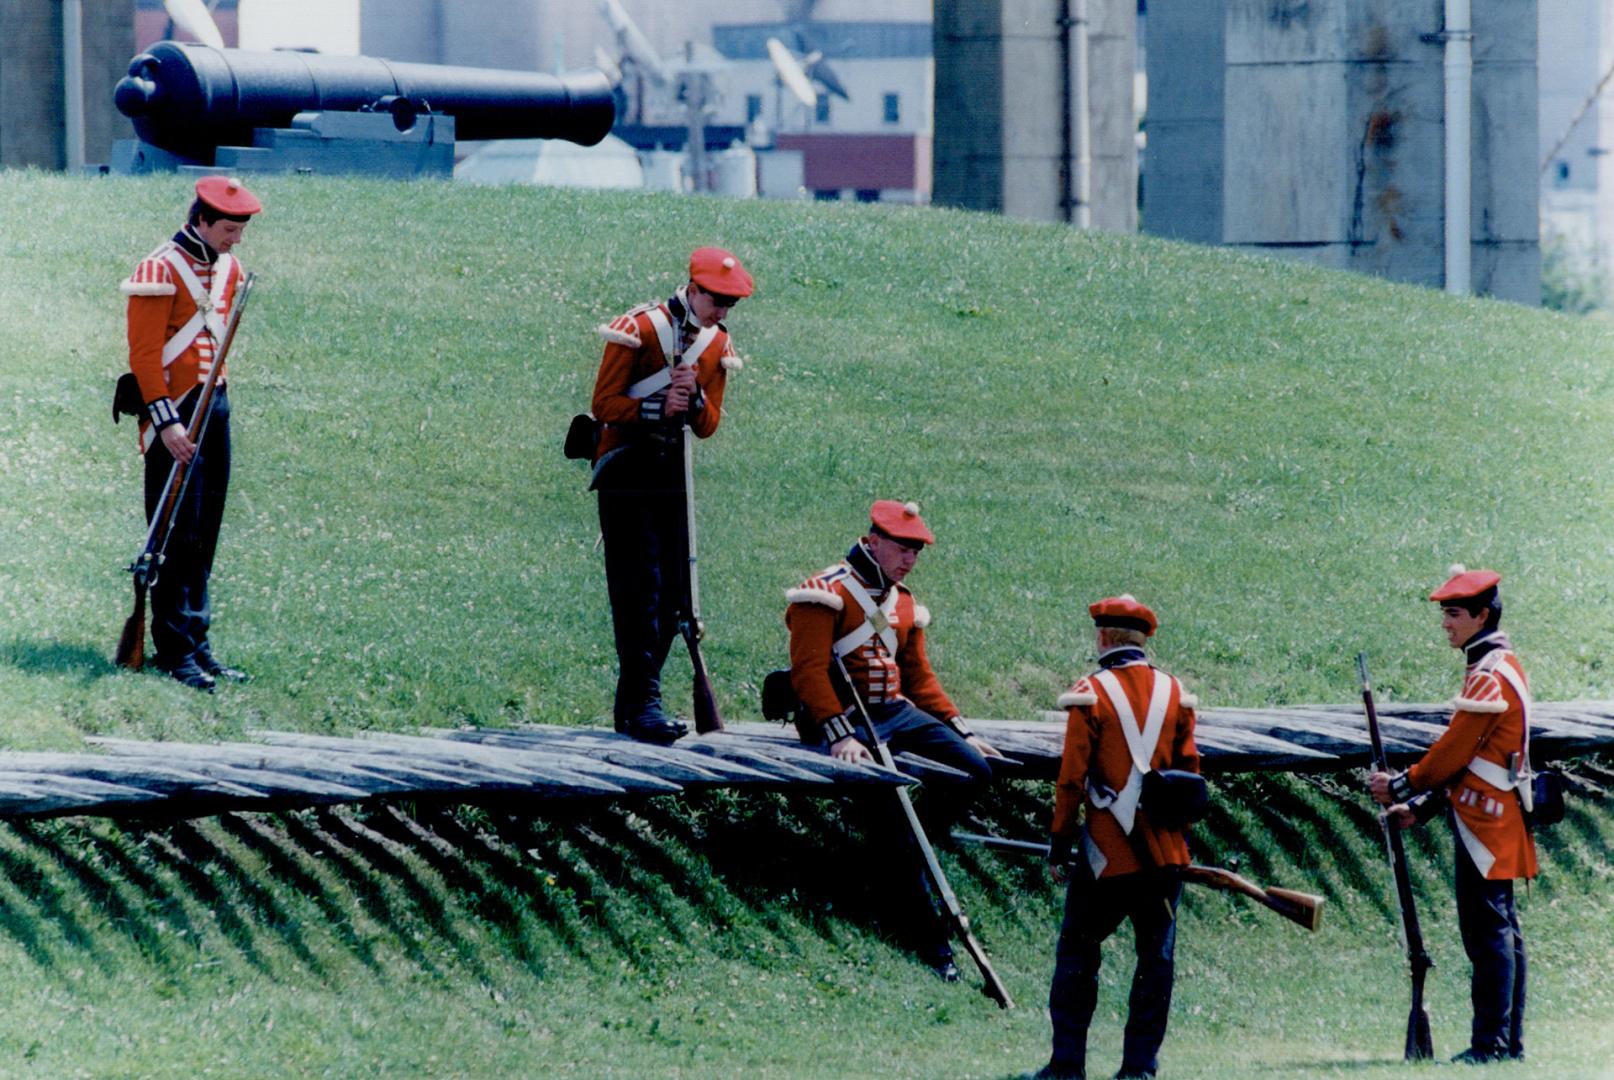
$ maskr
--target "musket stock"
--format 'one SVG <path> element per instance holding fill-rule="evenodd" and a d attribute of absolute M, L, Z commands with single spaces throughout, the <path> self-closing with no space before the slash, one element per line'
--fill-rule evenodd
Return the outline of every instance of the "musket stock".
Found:
<path fill-rule="evenodd" d="M 1014 1004 L 1005 985 L 995 971 L 984 949 L 974 937 L 970 922 L 948 882 L 905 788 L 898 787 L 893 789 L 924 862 L 926 870 L 945 909 L 954 932 L 983 978 L 983 992 L 1005 1009 L 1013 1008 Z M 896 772 L 896 765 L 888 747 L 881 738 L 841 657 L 832 653 L 841 677 L 849 690 L 869 742 L 882 766 Z"/>
<path fill-rule="evenodd" d="M 1319 930 L 1324 897 L 1283 888 L 1260 886 L 1226 869 L 1195 864 L 1182 869 L 1181 876 L 1184 881 L 1224 891 L 1237 892 L 1254 900 L 1288 920 L 1311 931 Z M 951 836 L 958 841 L 980 845 L 991 849 L 1038 855 L 1046 858 L 1050 853 L 1050 845 L 959 831 L 954 831 Z"/>
<path fill-rule="evenodd" d="M 223 368 L 256 276 L 248 272 L 232 299 L 230 315 L 211 366 L 199 392 L 198 400 L 187 429 L 187 436 L 196 449 L 190 462 L 183 466 L 176 460 L 171 468 L 156 510 L 153 514 L 142 550 L 128 568 L 133 575 L 135 601 L 133 611 L 126 620 L 114 655 L 114 665 L 137 671 L 143 669 L 147 592 L 156 582 L 165 558 L 174 520 L 199 458 L 209 419 L 218 376 Z"/>
<path fill-rule="evenodd" d="M 1405 1060 L 1424 1060 L 1434 1057 L 1429 1015 L 1424 1001 L 1424 989 L 1427 972 L 1434 965 L 1425 947 L 1415 906 L 1408 863 L 1399 826 L 1382 810 L 1379 819 L 1394 877 L 1396 901 L 1409 965 L 1412 988 L 1404 1054 Z M 1372 749 L 1374 770 L 1389 773 L 1369 677 L 1365 652 L 1357 655 L 1357 666 L 1362 685 L 1362 695 Z"/>
<path fill-rule="evenodd" d="M 700 615 L 693 463 L 692 434 L 686 421 L 680 432 L 684 470 L 686 572 L 685 585 L 679 629 L 690 654 L 693 676 L 693 710 L 697 734 L 703 734 L 723 730 L 724 724 L 718 711 L 710 677 L 699 646 L 705 630 Z"/>

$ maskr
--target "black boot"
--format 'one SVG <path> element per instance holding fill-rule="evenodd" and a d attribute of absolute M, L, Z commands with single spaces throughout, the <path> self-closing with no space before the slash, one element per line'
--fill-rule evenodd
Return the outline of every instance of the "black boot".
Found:
<path fill-rule="evenodd" d="M 251 678 L 246 672 L 240 669 L 224 665 L 214 657 L 208 644 L 204 642 L 194 655 L 195 662 L 203 671 L 218 681 L 225 681 L 235 683 L 245 683 Z"/>
<path fill-rule="evenodd" d="M 177 661 L 170 661 L 163 658 L 154 659 L 152 666 L 166 673 L 186 686 L 199 691 L 210 693 L 214 691 L 216 683 L 215 678 L 200 666 L 194 654 Z"/>
<path fill-rule="evenodd" d="M 662 708 L 658 693 L 642 699 L 635 703 L 625 702 L 619 687 L 618 700 L 614 713 L 615 731 L 643 742 L 667 745 L 686 735 L 688 730 L 685 723 L 667 715 Z"/>

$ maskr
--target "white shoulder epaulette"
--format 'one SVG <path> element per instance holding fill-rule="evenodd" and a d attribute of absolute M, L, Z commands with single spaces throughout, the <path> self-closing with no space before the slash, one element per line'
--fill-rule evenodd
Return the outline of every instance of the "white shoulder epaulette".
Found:
<path fill-rule="evenodd" d="M 1090 691 L 1071 690 L 1061 695 L 1056 702 L 1056 707 L 1061 710 L 1067 710 L 1072 707 L 1085 707 L 1095 705 L 1098 697 Z"/>
<path fill-rule="evenodd" d="M 816 603 L 838 611 L 844 609 L 844 599 L 831 587 L 833 583 L 850 572 L 844 563 L 833 565 L 806 580 L 800 587 L 786 590 L 787 603 Z"/>
<path fill-rule="evenodd" d="M 637 316 L 658 305 L 651 303 L 646 303 L 633 308 L 608 324 L 602 324 L 596 327 L 596 331 L 604 340 L 632 348 L 639 348 L 643 343 L 638 331 Z"/>
<path fill-rule="evenodd" d="M 844 601 L 839 595 L 827 589 L 815 587 L 810 583 L 800 587 L 789 589 L 784 593 L 789 604 L 812 603 L 823 605 L 837 611 L 844 609 Z"/>
<path fill-rule="evenodd" d="M 170 277 L 164 256 L 173 246 L 173 241 L 167 241 L 148 255 L 120 285 L 120 292 L 127 296 L 154 296 L 175 294 L 176 286 Z"/>

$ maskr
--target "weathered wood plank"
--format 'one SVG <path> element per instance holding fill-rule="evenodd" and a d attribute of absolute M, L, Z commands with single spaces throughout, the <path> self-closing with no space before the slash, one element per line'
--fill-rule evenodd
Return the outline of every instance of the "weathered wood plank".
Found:
<path fill-rule="evenodd" d="M 597 739 L 540 739 L 527 732 L 491 729 L 468 729 L 464 730 L 441 730 L 434 732 L 440 737 L 492 746 L 503 746 L 519 749 L 539 745 L 547 745 L 555 749 L 572 749 L 593 753 L 606 762 L 641 771 L 653 764 L 657 776 L 686 787 L 724 783 L 726 778 L 737 772 L 744 777 L 755 770 L 726 768 L 721 764 L 692 764 L 685 753 L 662 753 L 660 748 L 635 743 L 632 748 L 621 749 Z"/>
<path fill-rule="evenodd" d="M 379 772 L 436 772 L 450 777 L 464 790 L 520 791 L 561 797 L 597 794 L 622 794 L 632 791 L 675 792 L 681 789 L 650 776 L 589 761 L 581 756 L 549 756 L 541 761 L 521 752 L 510 752 L 505 762 L 495 765 L 473 759 L 475 744 L 462 744 L 447 740 L 421 740 L 412 744 L 397 744 L 378 738 L 352 739 L 279 732 L 257 733 L 275 746 L 316 753 L 336 763 L 362 762 Z M 439 743 L 444 749 L 440 756 L 422 743 Z"/>
<path fill-rule="evenodd" d="M 837 761 L 821 748 L 801 745 L 793 730 L 766 723 L 734 723 L 722 734 L 687 738 L 670 747 L 642 744 L 604 729 L 551 726 L 424 732 L 418 735 L 371 733 L 357 739 L 265 731 L 252 743 L 190 744 L 92 738 L 102 752 L 86 754 L 0 752 L 0 817 L 67 814 L 196 816 L 234 809 L 280 809 L 401 797 L 466 800 L 553 799 L 668 794 L 705 786 L 758 786 L 819 791 L 964 778 L 964 773 L 910 753 L 897 755 L 898 772 Z M 1353 703 L 1258 709 L 1202 709 L 1196 732 L 1205 772 L 1342 769 L 1367 764 L 1369 746 L 1359 707 Z M 1531 747 L 1541 760 L 1614 748 L 1614 703 L 1609 700 L 1536 704 Z M 1066 716 L 1051 712 L 1041 720 L 972 720 L 971 725 L 1015 761 L 994 767 L 996 777 L 1050 778 L 1058 774 Z M 1380 708 L 1391 760 L 1405 762 L 1419 755 L 1446 727 L 1449 705 L 1388 703 Z"/>

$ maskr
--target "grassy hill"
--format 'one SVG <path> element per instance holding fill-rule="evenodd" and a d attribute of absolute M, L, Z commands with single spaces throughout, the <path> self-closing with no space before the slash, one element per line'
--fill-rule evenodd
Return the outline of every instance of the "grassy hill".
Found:
<path fill-rule="evenodd" d="M 1456 666 L 1422 597 L 1454 559 L 1502 571 L 1511 629 L 1543 699 L 1612 695 L 1607 433 L 1614 425 L 1614 330 L 1602 325 L 1229 254 L 954 213 L 286 179 L 259 182 L 268 208 L 238 253 L 262 278 L 231 369 L 238 460 L 216 582 L 218 650 L 258 679 L 210 698 L 106 663 L 130 600 L 125 566 L 141 539 L 133 430 L 107 423 L 111 382 L 122 366 L 121 276 L 177 223 L 187 197 L 179 180 L 80 180 L 0 173 L 0 293 L 7 297 L 0 378 L 0 743 L 15 748 L 77 748 L 85 734 L 222 739 L 259 726 L 326 731 L 516 722 L 604 723 L 614 665 L 587 478 L 558 452 L 567 417 L 586 406 L 599 349 L 590 327 L 677 284 L 689 247 L 715 241 L 741 252 L 760 287 L 730 321 L 747 366 L 730 382 L 725 425 L 698 458 L 708 655 L 726 713 L 752 716 L 760 676 L 783 660 L 782 590 L 841 554 L 873 497 L 917 498 L 940 538 L 911 581 L 934 615 L 933 659 L 967 714 L 1023 718 L 1046 706 L 1089 661 L 1088 600 L 1128 589 L 1161 613 L 1160 658 L 1213 706 L 1350 699 L 1350 655 L 1368 648 L 1382 693 L 1407 701 L 1449 697 Z M 80 822 L 0 829 L 0 956 L 15 975 L 0 1032 L 0 1074 L 487 1074 L 497 1072 L 1004 1075 L 1037 1063 L 1057 899 L 1028 866 L 964 851 L 948 862 L 1022 1008 L 1005 1016 L 966 991 L 941 987 L 887 944 L 832 803 L 716 797 L 622 808 L 430 807 L 129 827 Z M 1216 896 L 1189 900 L 1167 1063 L 1172 1075 L 1391 1073 L 1406 990 L 1365 805 L 1343 777 L 1229 782 L 1201 848 L 1288 884 L 1330 893 L 1329 929 L 1311 941 Z M 1567 1075 L 1595 1075 L 1613 1055 L 1602 974 L 1614 960 L 1606 865 L 1614 815 L 1590 802 L 1546 842 L 1550 868 L 1525 905 L 1534 958 L 1532 1059 Z M 1436 957 L 1437 1045 L 1454 1052 L 1466 1020 L 1465 972 L 1447 894 L 1450 843 L 1437 834 L 1418 850 Z M 1113 1064 L 1125 983 L 1122 947 L 1111 947 L 1094 1062 Z M 1030 836 L 1046 818 L 1046 789 L 1010 790 L 986 810 L 996 826 Z M 687 694 L 675 660 L 669 695 Z"/>

